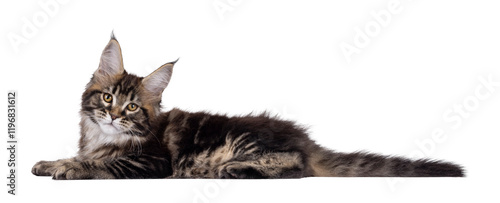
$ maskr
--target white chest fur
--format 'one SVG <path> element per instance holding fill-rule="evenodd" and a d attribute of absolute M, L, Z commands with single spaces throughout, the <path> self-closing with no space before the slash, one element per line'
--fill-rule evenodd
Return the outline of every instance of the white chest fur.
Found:
<path fill-rule="evenodd" d="M 110 134 L 104 133 L 99 125 L 93 122 L 88 118 L 84 118 L 81 124 L 81 127 L 84 144 L 80 150 L 79 155 L 85 157 L 92 158 L 94 153 L 100 148 L 107 146 L 112 146 L 125 147 L 133 137 L 130 135 L 121 133 L 115 134 Z"/>

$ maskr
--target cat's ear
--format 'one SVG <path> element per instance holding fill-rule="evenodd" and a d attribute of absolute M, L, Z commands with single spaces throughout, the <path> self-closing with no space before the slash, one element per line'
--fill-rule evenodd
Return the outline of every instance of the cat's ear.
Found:
<path fill-rule="evenodd" d="M 176 60 L 177 61 L 170 62 L 163 65 L 152 73 L 146 77 L 142 80 L 142 84 L 145 90 L 151 94 L 151 95 L 160 97 L 161 99 L 161 95 L 163 91 L 167 86 L 169 82 L 172 75 L 173 69 L 174 64 L 178 61 Z"/>
<path fill-rule="evenodd" d="M 125 71 L 123 66 L 123 62 L 120 45 L 112 32 L 111 38 L 109 42 L 103 51 L 100 60 L 99 67 L 94 74 L 94 78 L 100 81 L 109 81 L 115 77 L 124 73 Z"/>

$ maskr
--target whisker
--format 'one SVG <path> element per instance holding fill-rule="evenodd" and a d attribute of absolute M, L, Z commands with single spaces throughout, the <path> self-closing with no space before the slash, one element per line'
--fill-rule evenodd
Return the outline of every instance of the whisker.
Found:
<path fill-rule="evenodd" d="M 146 129 L 157 141 L 161 146 L 161 141 L 159 139 L 156 135 L 156 134 L 152 132 L 149 128 L 145 127 L 143 128 Z"/>
<path fill-rule="evenodd" d="M 128 131 L 131 133 L 132 139 L 132 146 L 130 147 L 134 148 L 132 150 L 137 152 L 138 155 L 142 154 L 142 144 L 139 137 L 134 133 L 138 131 L 132 131 L 136 129 L 130 127 Z"/>

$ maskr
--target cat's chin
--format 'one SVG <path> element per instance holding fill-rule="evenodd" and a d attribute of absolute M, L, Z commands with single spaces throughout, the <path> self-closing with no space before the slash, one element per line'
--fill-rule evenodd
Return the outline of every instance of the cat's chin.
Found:
<path fill-rule="evenodd" d="M 119 134 L 122 132 L 119 129 L 112 124 L 109 123 L 105 124 L 99 123 L 99 127 L 100 126 L 102 132 L 106 134 Z"/>

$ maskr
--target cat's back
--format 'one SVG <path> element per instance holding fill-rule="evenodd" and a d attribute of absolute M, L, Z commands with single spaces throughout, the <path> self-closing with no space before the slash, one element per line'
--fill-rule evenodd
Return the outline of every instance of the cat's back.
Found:
<path fill-rule="evenodd" d="M 162 114 L 157 123 L 158 133 L 163 135 L 163 142 L 171 148 L 170 151 L 183 151 L 198 152 L 208 148 L 215 148 L 225 144 L 229 140 L 235 140 L 243 136 L 252 142 L 256 142 L 258 145 L 266 150 L 281 151 L 287 151 L 292 150 L 301 151 L 308 145 L 315 144 L 308 137 L 304 128 L 296 124 L 292 121 L 282 120 L 275 116 L 271 116 L 267 113 L 255 114 L 251 114 L 240 116 L 230 116 L 205 112 L 188 112 L 175 108 Z"/>

